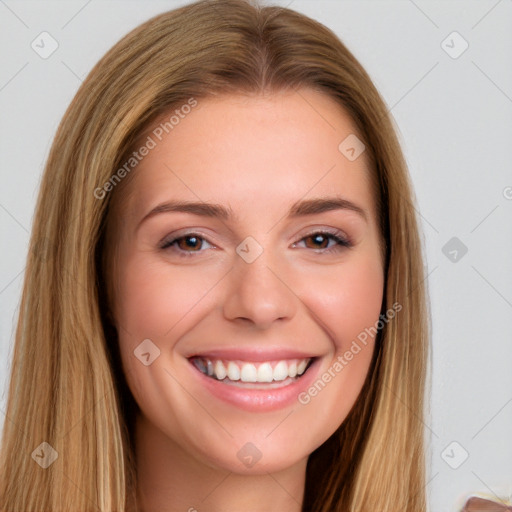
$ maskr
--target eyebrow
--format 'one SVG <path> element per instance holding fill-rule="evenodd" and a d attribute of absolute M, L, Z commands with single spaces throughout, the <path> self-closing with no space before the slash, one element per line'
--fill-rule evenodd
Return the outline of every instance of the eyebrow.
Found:
<path fill-rule="evenodd" d="M 202 202 L 176 201 L 172 200 L 159 204 L 143 217 L 138 226 L 148 219 L 160 213 L 177 212 L 183 212 L 205 217 L 218 218 L 227 221 L 238 218 L 231 208 L 219 204 Z M 300 200 L 294 203 L 290 208 L 287 214 L 289 218 L 294 218 L 318 214 L 335 210 L 347 210 L 355 212 L 368 222 L 368 214 L 365 210 L 351 201 L 341 197 L 324 197 L 305 200 Z"/>

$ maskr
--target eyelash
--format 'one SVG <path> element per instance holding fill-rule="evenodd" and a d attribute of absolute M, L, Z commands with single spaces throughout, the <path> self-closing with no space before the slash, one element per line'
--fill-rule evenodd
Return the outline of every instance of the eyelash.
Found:
<path fill-rule="evenodd" d="M 336 252 L 343 250 L 343 249 L 352 247 L 352 243 L 348 240 L 334 233 L 327 231 L 315 231 L 304 236 L 299 242 L 316 235 L 323 235 L 335 241 L 337 245 L 324 249 L 320 248 L 319 250 L 321 254 Z M 196 238 L 200 240 L 207 241 L 204 237 L 201 236 L 197 233 L 191 232 L 169 240 L 164 240 L 160 248 L 163 250 L 168 250 L 177 242 L 183 239 L 190 238 Z M 175 249 L 178 253 L 179 257 L 191 257 L 196 253 L 205 252 L 200 250 L 194 251 L 184 251 L 180 249 Z"/>

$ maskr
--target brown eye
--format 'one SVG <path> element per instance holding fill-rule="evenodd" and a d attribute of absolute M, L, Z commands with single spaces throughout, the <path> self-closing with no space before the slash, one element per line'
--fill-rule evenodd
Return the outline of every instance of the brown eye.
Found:
<path fill-rule="evenodd" d="M 310 235 L 304 238 L 304 240 L 312 240 L 314 245 L 315 244 L 317 245 L 308 248 L 318 249 L 316 248 L 325 248 L 327 243 L 329 242 L 328 237 L 323 234 L 317 233 L 319 234 Z"/>
<path fill-rule="evenodd" d="M 338 251 L 352 246 L 351 242 L 346 239 L 329 232 L 315 232 L 304 237 L 301 241 L 306 241 L 306 248 L 311 249 L 320 249 L 322 253 L 328 253 L 334 251 Z M 329 241 L 335 241 L 329 248 Z"/>
<path fill-rule="evenodd" d="M 179 256 L 190 256 L 195 253 L 205 252 L 201 250 L 205 243 L 209 244 L 206 239 L 194 233 L 190 233 L 180 237 L 164 240 L 160 248 L 164 250 L 170 250 L 178 253 Z"/>
<path fill-rule="evenodd" d="M 199 249 L 201 245 L 201 240 L 203 240 L 199 237 L 193 236 L 185 236 L 175 240 L 177 243 L 177 245 L 180 249 L 185 250 L 190 249 L 194 249 L 193 253 L 194 252 L 196 252 L 196 249 Z"/>

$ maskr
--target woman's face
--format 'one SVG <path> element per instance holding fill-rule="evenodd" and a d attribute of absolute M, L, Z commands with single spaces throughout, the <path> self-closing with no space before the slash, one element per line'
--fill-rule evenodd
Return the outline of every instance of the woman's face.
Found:
<path fill-rule="evenodd" d="M 328 96 L 308 89 L 262 97 L 230 96 L 189 102 L 190 108 L 175 109 L 158 122 L 139 141 L 149 149 L 138 150 L 137 165 L 119 218 L 116 293 L 113 309 L 123 365 L 129 387 L 141 410 L 141 424 L 186 456 L 214 468 L 223 468 L 232 472 L 262 474 L 301 463 L 342 424 L 363 386 L 374 348 L 374 338 L 365 331 L 379 321 L 384 282 L 375 207 L 365 153 L 354 136 L 355 128 L 347 114 Z"/>

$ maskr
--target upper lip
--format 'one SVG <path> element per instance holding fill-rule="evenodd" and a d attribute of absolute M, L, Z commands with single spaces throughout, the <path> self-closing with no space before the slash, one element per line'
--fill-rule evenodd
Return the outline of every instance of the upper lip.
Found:
<path fill-rule="evenodd" d="M 197 351 L 186 358 L 200 357 L 212 359 L 231 360 L 236 360 L 252 362 L 258 362 L 293 359 L 305 359 L 317 357 L 316 355 L 309 353 L 299 351 L 294 349 L 280 348 L 269 349 L 253 348 L 228 348 L 224 349 L 205 349 L 205 351 Z"/>

